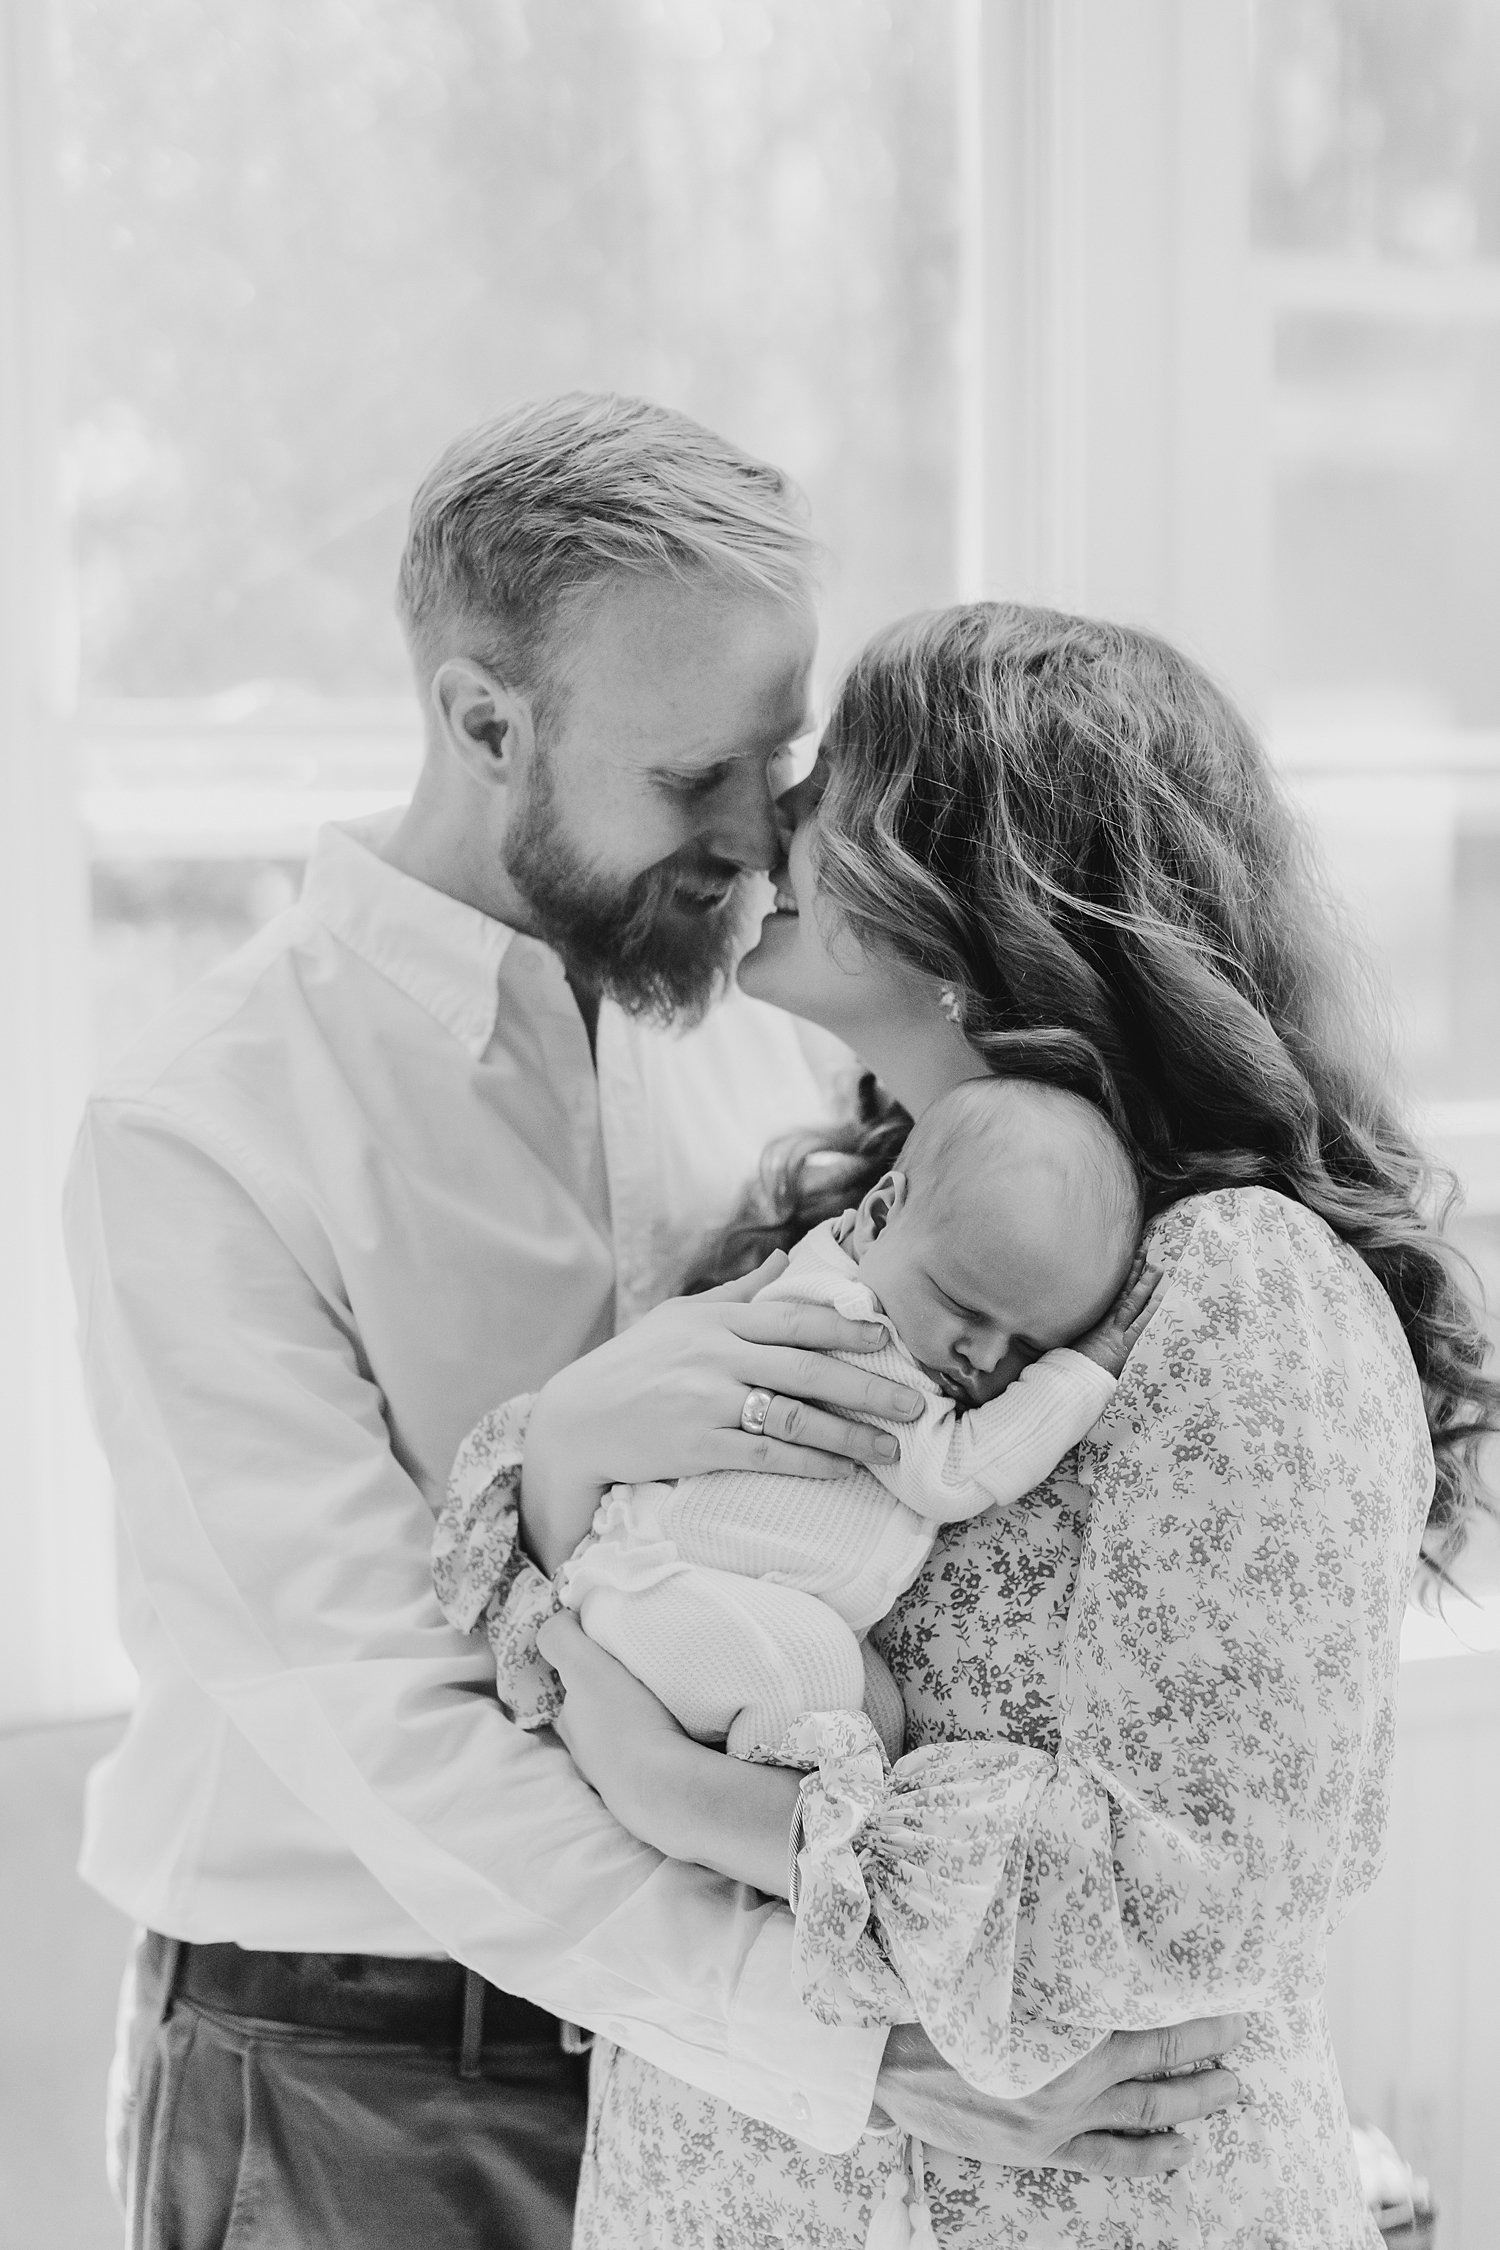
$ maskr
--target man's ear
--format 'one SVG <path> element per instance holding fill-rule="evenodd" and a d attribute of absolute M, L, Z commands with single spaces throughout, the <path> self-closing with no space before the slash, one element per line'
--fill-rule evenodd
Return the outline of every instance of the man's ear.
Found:
<path fill-rule="evenodd" d="M 871 1246 L 905 1202 L 908 1189 L 907 1175 L 894 1169 L 885 1174 L 866 1194 L 858 1208 L 851 1246 L 857 1261 Z"/>
<path fill-rule="evenodd" d="M 529 761 L 534 742 L 534 720 L 529 696 L 504 685 L 495 675 L 471 658 L 455 657 L 444 660 L 434 671 L 429 695 L 440 736 L 474 781 L 486 787 L 508 786 Z"/>

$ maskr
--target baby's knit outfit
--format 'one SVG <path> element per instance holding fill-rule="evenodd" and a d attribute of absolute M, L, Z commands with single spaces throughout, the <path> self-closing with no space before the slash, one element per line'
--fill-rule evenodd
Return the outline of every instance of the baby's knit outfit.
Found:
<path fill-rule="evenodd" d="M 615 1485 L 602 1502 L 591 1534 L 558 1574 L 559 1594 L 592 1638 L 652 1689 L 690 1734 L 741 1755 L 771 1755 L 802 1713 L 866 1709 L 899 1753 L 899 1696 L 862 1638 L 918 1576 L 941 1526 L 1017 1500 L 1041 1482 L 1102 1414 L 1116 1387 L 1113 1375 L 1088 1357 L 1064 1348 L 1045 1353 L 996 1399 L 963 1413 L 911 1357 L 841 1243 L 848 1215 L 812 1230 L 757 1299 L 807 1301 L 885 1328 L 887 1341 L 872 1352 L 834 1356 L 922 1393 L 921 1419 L 901 1423 L 860 1415 L 898 1438 L 902 1457 L 892 1463 L 853 1464 L 843 1477 L 822 1482 L 773 1472 L 725 1470 L 664 1482 Z"/>

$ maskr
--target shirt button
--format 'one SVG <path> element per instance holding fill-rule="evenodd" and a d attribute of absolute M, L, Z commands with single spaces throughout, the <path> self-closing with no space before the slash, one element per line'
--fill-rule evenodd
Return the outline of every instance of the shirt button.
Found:
<path fill-rule="evenodd" d="M 808 2100 L 800 2092 L 792 2096 L 790 2103 L 790 2113 L 795 2122 L 801 2125 L 807 2125 L 811 2119 L 811 2109 Z"/>
<path fill-rule="evenodd" d="M 618 2045 L 623 2044 L 625 2033 L 625 2026 L 619 2019 L 611 2019 L 604 2024 L 603 2028 L 604 2036 L 612 2043 Z"/>

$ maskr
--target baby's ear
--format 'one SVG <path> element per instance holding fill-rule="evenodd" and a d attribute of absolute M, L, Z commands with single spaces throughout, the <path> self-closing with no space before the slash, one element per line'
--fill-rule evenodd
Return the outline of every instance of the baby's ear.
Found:
<path fill-rule="evenodd" d="M 850 1246 L 857 1261 L 867 1251 L 905 1201 L 908 1187 L 907 1176 L 899 1170 L 890 1170 L 867 1193 L 858 1208 Z"/>

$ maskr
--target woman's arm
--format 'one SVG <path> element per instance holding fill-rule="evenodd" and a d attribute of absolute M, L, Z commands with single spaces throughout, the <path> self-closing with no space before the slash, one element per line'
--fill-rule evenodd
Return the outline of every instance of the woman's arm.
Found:
<path fill-rule="evenodd" d="M 1277 1992 L 1317 1978 L 1329 1928 L 1377 1868 L 1387 1799 L 1399 1631 L 1432 1473 L 1418 1383 L 1396 1322 L 1372 1277 L 1303 1209 L 1258 1188 L 1200 1198 L 1163 1221 L 1160 1247 L 1180 1252 L 1156 1314 L 1089 1449 L 1097 1456 L 1090 1519 L 1066 1632 L 1057 1753 L 1001 1741 L 931 1744 L 899 1762 L 884 1803 L 853 1816 L 836 1771 L 806 1785 L 803 1913 L 821 1883 L 831 1904 L 863 1880 L 887 1950 L 939 2048 L 980 2085 L 1007 2094 L 1041 2081 L 1102 2026 L 1137 2026 L 1200 2008 L 1265 2007 Z M 993 1643 L 994 1617 L 955 1617 L 945 1663 L 977 1658 Z M 806 1958 L 813 1991 L 837 1989 L 837 1960 Z"/>
<path fill-rule="evenodd" d="M 527 1550 L 546 1573 L 556 1569 L 583 1537 L 607 1485 L 731 1468 L 767 1470 L 819 1479 L 844 1475 L 850 1460 L 874 1462 L 896 1458 L 897 1440 L 853 1414 L 902 1423 L 922 1412 L 920 1393 L 829 1356 L 835 1352 L 867 1353 L 885 1339 L 880 1324 L 849 1320 L 830 1308 L 786 1299 L 750 1302 L 786 1262 L 779 1251 L 751 1276 L 699 1296 L 669 1300 L 622 1334 L 562 1370 L 538 1393 L 526 1439 L 522 1486 L 522 1525 Z M 773 1394 L 764 1434 L 748 1435 L 740 1426 L 741 1409 L 754 1388 Z"/>
<path fill-rule="evenodd" d="M 1128 2177 L 1168 2172 L 1190 2161 L 1196 2145 L 1177 2129 L 1239 2100 L 1239 2083 L 1222 2062 L 1247 2029 L 1243 2016 L 1227 2014 L 1103 2036 L 1022 2095 L 1001 2102 L 984 2095 L 951 2067 L 918 2023 L 897 2023 L 890 2031 L 875 2094 L 885 2119 L 930 2145 L 987 2162 Z M 776 1896 L 785 1893 L 789 1837 L 800 1777 L 784 1769 L 753 1766 L 688 1740 L 654 1697 L 584 1635 L 574 1615 L 563 1612 L 542 1629 L 547 1655 L 568 1686 L 555 1725 L 578 1766 L 623 1824 L 684 1857 Z"/>

